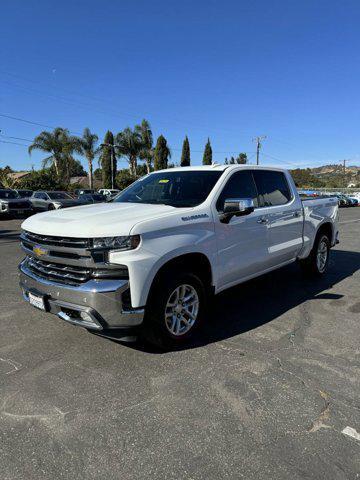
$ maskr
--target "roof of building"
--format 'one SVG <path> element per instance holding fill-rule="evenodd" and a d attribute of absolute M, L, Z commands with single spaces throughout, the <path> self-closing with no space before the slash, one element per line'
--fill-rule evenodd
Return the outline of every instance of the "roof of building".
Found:
<path fill-rule="evenodd" d="M 18 172 L 14 172 L 8 173 L 8 177 L 14 180 L 19 180 L 31 174 L 31 171 L 22 171 Z"/>

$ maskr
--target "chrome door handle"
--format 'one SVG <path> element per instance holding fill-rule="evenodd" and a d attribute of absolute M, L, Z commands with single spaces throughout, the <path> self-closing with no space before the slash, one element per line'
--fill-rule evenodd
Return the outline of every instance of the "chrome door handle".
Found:
<path fill-rule="evenodd" d="M 268 223 L 268 219 L 266 217 L 262 217 L 258 219 L 257 222 L 257 223 L 262 224 L 266 224 Z"/>

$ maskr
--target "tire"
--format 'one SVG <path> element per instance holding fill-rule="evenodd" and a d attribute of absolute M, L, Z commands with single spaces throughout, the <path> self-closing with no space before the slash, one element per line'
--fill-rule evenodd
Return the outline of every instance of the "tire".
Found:
<path fill-rule="evenodd" d="M 206 290 L 202 281 L 198 276 L 188 272 L 180 272 L 175 273 L 167 272 L 161 276 L 151 290 L 148 303 L 145 310 L 145 317 L 141 336 L 147 341 L 165 350 L 171 350 L 183 346 L 193 338 L 202 324 L 204 320 L 206 297 Z M 177 303 L 184 298 L 189 298 L 188 305 Z M 189 315 L 192 314 L 193 318 Z"/>
<path fill-rule="evenodd" d="M 55 208 L 53 204 L 50 204 L 48 207 L 48 209 L 49 211 L 54 210 L 55 210 Z"/>
<path fill-rule="evenodd" d="M 330 241 L 327 235 L 323 233 L 321 233 L 316 237 L 313 248 L 310 253 L 308 257 L 300 262 L 302 268 L 305 273 L 312 276 L 320 277 L 325 274 L 328 266 L 330 253 Z"/>

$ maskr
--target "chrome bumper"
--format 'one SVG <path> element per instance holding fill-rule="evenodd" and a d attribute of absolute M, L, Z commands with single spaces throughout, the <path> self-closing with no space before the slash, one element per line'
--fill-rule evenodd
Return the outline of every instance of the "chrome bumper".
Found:
<path fill-rule="evenodd" d="M 129 281 L 124 279 L 98 280 L 90 280 L 78 286 L 63 285 L 37 276 L 22 262 L 19 266 L 20 274 L 20 285 L 25 300 L 29 302 L 29 292 L 44 297 L 47 311 L 70 323 L 94 330 L 104 330 L 114 328 L 129 328 L 138 326 L 143 322 L 144 309 L 123 310 L 122 295 L 129 287 Z"/>

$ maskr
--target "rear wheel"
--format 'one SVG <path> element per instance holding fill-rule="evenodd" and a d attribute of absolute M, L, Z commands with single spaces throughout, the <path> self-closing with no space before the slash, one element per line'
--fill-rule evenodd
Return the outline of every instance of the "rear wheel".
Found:
<path fill-rule="evenodd" d="M 305 273 L 315 276 L 322 276 L 326 271 L 328 266 L 330 250 L 330 241 L 327 235 L 320 233 L 316 238 L 314 245 L 309 257 L 301 261 L 301 265 Z"/>
<path fill-rule="evenodd" d="M 193 337 L 203 321 L 205 306 L 205 288 L 201 279 L 197 276 L 188 272 L 181 272 L 173 274 L 169 273 L 163 275 L 152 289 L 145 314 L 143 334 L 146 340 L 162 348 L 171 349 L 183 345 Z"/>
<path fill-rule="evenodd" d="M 48 207 L 48 210 L 54 210 L 55 208 L 56 207 L 52 204 L 51 203 Z"/>

